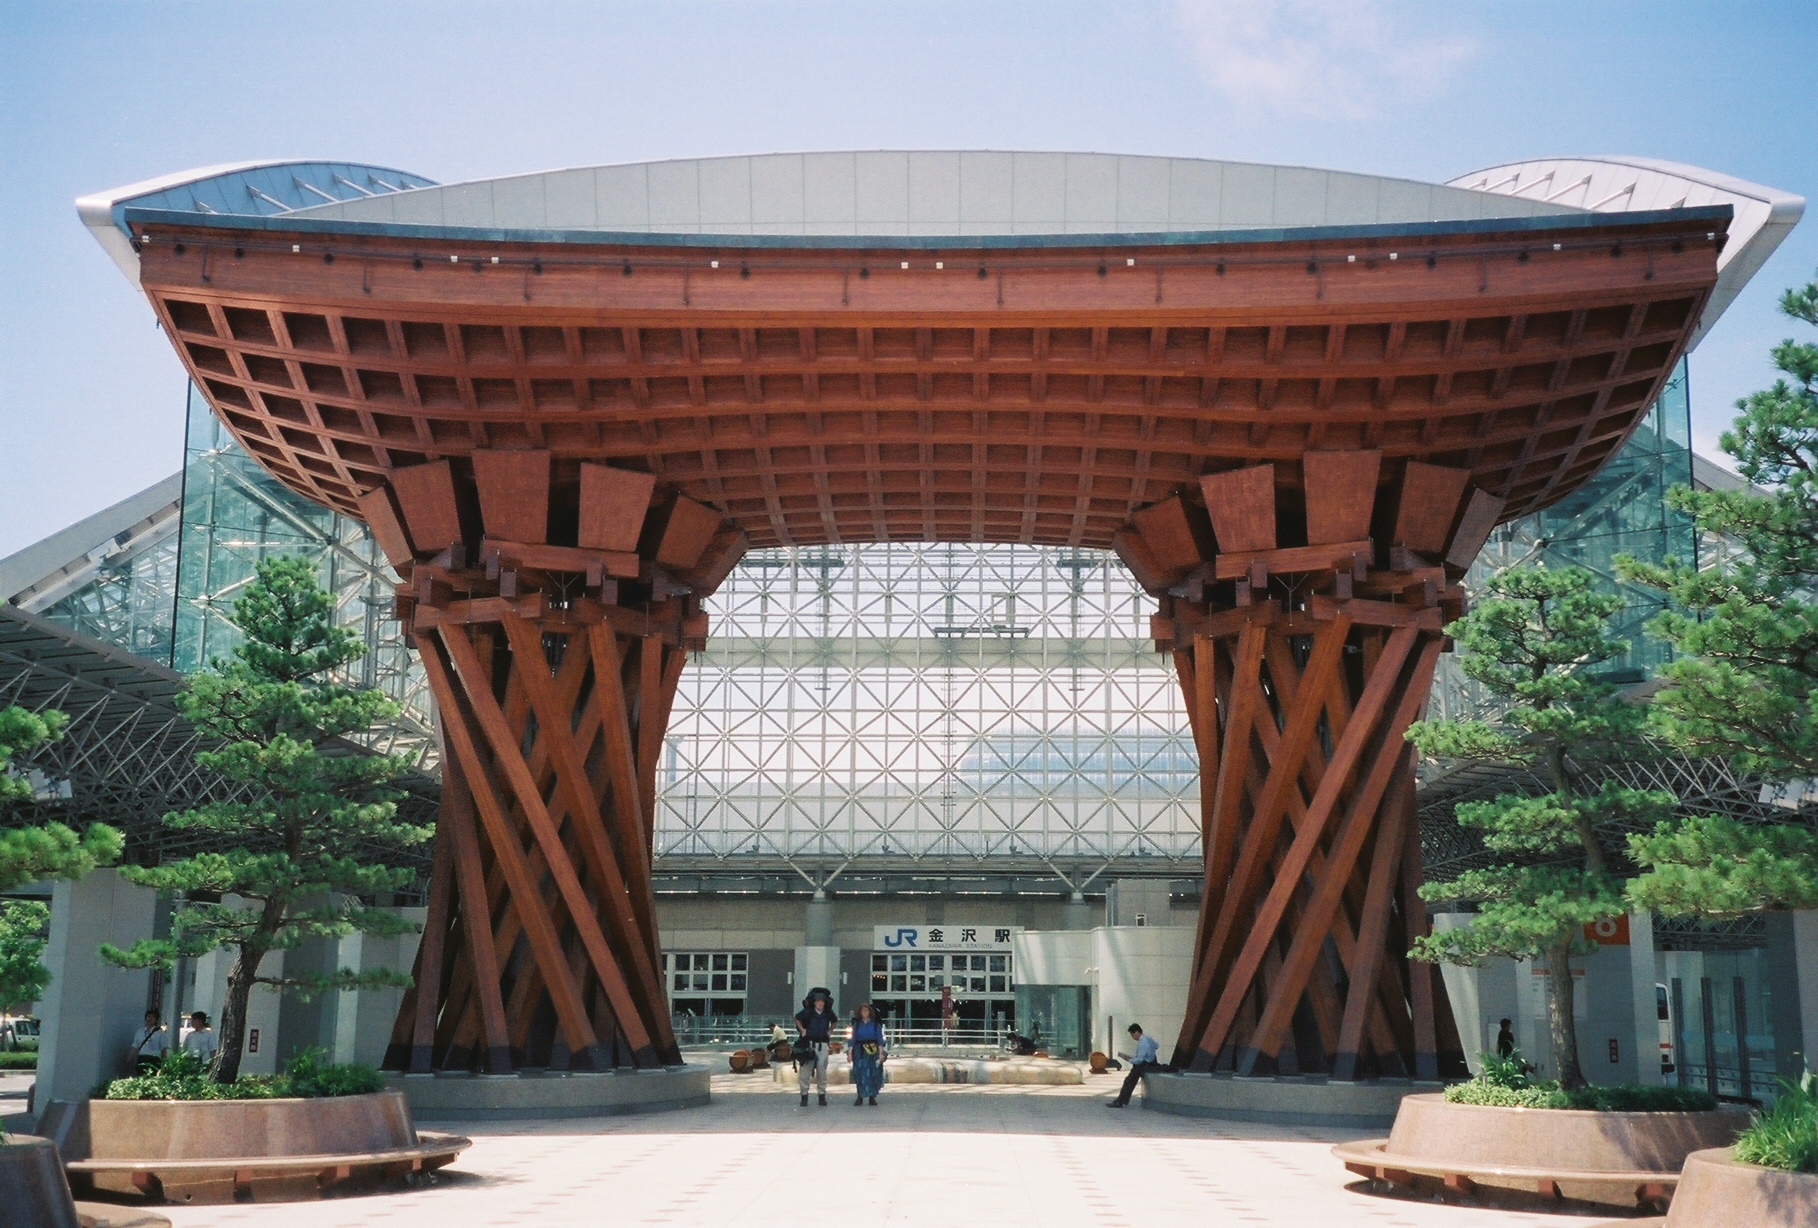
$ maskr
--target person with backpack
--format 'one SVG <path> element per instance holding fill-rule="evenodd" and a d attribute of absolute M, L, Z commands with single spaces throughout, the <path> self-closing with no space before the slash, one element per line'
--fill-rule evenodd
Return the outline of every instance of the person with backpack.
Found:
<path fill-rule="evenodd" d="M 859 1006 L 848 1032 L 848 1050 L 851 1060 L 852 1077 L 856 1093 L 855 1106 L 866 1104 L 876 1107 L 878 1093 L 883 1083 L 884 1063 L 887 1057 L 888 1041 L 885 1026 L 869 1002 Z"/>
<path fill-rule="evenodd" d="M 830 991 L 823 987 L 815 987 L 803 1001 L 803 1009 L 794 1016 L 799 1035 L 792 1055 L 797 1067 L 801 1107 L 807 1106 L 811 1078 L 817 1083 L 819 1106 L 825 1107 L 829 1050 L 835 1018 Z"/>

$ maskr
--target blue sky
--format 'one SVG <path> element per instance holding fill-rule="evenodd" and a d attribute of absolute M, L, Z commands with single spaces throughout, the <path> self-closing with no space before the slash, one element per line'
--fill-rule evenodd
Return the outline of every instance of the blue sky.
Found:
<path fill-rule="evenodd" d="M 1440 180 L 1503 161 L 1557 154 L 1633 154 L 1686 162 L 1818 198 L 1818 111 L 1810 92 L 1818 48 L 1818 3 L 1571 2 L 1396 4 L 1372 0 L 1191 0 L 1121 3 L 502 3 L 311 0 L 308 4 L 0 0 L 0 540 L 2 556 L 171 473 L 180 463 L 184 374 L 144 304 L 76 221 L 75 196 L 195 165 L 272 157 L 328 157 L 398 166 L 444 182 L 558 166 L 695 155 L 847 148 L 1079 149 L 1268 161 Z M 1767 348 L 1793 330 L 1773 306 L 1780 291 L 1818 268 L 1818 215 L 1807 218 L 1692 357 L 1698 441 L 1710 449 L 1736 398 L 1771 380 Z"/>

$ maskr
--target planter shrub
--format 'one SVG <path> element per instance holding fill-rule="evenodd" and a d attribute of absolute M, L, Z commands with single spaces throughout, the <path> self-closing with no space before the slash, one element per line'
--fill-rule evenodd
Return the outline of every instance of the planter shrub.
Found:
<path fill-rule="evenodd" d="M 245 1075 L 228 1084 L 211 1081 L 206 1064 L 190 1053 L 172 1052 L 156 1072 L 113 1080 L 102 1098 L 112 1100 L 235 1100 L 297 1098 L 320 1098 L 368 1094 L 384 1090 L 384 1078 L 376 1068 L 361 1064 L 333 1064 L 324 1062 L 325 1051 L 311 1047 L 293 1058 L 282 1073 L 273 1076 Z"/>
<path fill-rule="evenodd" d="M 36 1070 L 38 1061 L 38 1055 L 36 1051 L 18 1051 L 14 1052 L 0 1052 L 0 1071 L 15 1070 Z"/>
<path fill-rule="evenodd" d="M 1798 1084 L 1782 1081 L 1782 1091 L 1771 1109 L 1756 1114 L 1749 1127 L 1739 1137 L 1733 1152 L 1734 1158 L 1741 1162 L 1798 1173 L 1818 1173 L 1818 1075 L 1808 1072 Z"/>
<path fill-rule="evenodd" d="M 1481 1054 L 1482 1073 L 1468 1081 L 1448 1087 L 1444 1094 L 1446 1102 L 1484 1106 L 1587 1110 L 1610 1112 L 1703 1112 L 1717 1109 L 1717 1099 L 1703 1090 L 1629 1084 L 1564 1088 L 1556 1081 L 1530 1081 L 1518 1051 L 1506 1059 L 1487 1053 Z"/>

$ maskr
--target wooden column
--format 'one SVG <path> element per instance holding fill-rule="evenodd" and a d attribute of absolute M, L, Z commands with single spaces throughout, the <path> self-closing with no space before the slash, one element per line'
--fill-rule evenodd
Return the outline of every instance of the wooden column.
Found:
<path fill-rule="evenodd" d="M 680 1062 L 662 977 L 652 886 L 655 761 L 685 657 L 705 644 L 706 624 L 699 600 L 723 579 L 746 546 L 714 510 L 663 489 L 648 475 L 580 463 L 556 464 L 545 451 L 493 452 L 395 471 L 361 505 L 400 574 L 399 615 L 413 635 L 442 721 L 444 795 L 431 888 L 431 927 L 396 1028 L 390 1064 L 416 1071 L 646 1068 Z"/>
<path fill-rule="evenodd" d="M 1424 708 L 1447 622 L 1463 613 L 1462 573 L 1500 512 L 1500 502 L 1468 487 L 1468 474 L 1410 462 L 1390 466 L 1374 451 L 1309 452 L 1295 462 L 1222 472 L 1139 514 L 1119 537 L 1119 552 L 1161 601 L 1156 647 L 1174 655 L 1201 759 L 1205 888 L 1186 1014 L 1173 1061 L 1196 1071 L 1327 1073 L 1342 1079 L 1415 1073 L 1432 1079 L 1457 1059 L 1437 1038 L 1448 1032 L 1447 1005 L 1429 966 L 1405 958 L 1408 936 L 1424 932 L 1414 788 L 1415 755 L 1404 734 Z"/>

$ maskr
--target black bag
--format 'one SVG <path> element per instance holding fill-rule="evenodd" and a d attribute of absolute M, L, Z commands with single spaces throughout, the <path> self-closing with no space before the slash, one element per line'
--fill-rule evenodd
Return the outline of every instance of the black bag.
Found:
<path fill-rule="evenodd" d="M 811 1042 L 804 1036 L 798 1036 L 795 1040 L 791 1050 L 790 1059 L 798 1065 L 806 1064 L 812 1066 L 816 1064 L 817 1058 Z"/>

